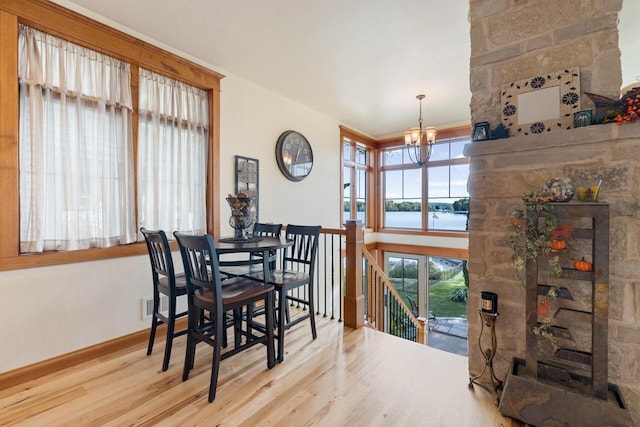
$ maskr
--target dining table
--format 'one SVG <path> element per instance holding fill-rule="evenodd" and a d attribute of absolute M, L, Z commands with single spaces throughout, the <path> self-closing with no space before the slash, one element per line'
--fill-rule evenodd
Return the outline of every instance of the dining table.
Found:
<path fill-rule="evenodd" d="M 270 255 L 276 251 L 292 246 L 293 240 L 282 237 L 258 236 L 250 236 L 245 241 L 237 238 L 221 238 L 215 240 L 215 248 L 218 255 L 221 272 L 226 267 L 233 267 L 256 266 L 261 263 L 265 274 L 264 277 L 269 277 L 269 271 L 275 267 L 270 259 Z M 220 256 L 226 254 L 242 254 L 245 253 L 249 255 L 249 259 L 233 260 L 220 260 Z M 261 259 L 252 259 L 250 255 L 257 253 L 261 254 Z"/>
<path fill-rule="evenodd" d="M 275 251 L 292 246 L 295 241 L 281 237 L 259 236 L 250 236 L 249 239 L 243 240 L 235 238 L 226 238 L 216 239 L 214 244 L 218 257 L 218 261 L 221 273 L 228 275 L 230 274 L 223 269 L 228 266 L 229 268 L 238 267 L 247 271 L 236 275 L 245 274 L 252 271 L 249 268 L 258 267 L 261 263 L 265 278 L 270 277 L 270 273 L 271 269 L 275 269 L 275 261 L 270 259 L 270 255 Z M 226 254 L 242 254 L 244 253 L 249 254 L 249 258 L 238 260 L 220 260 L 220 256 Z M 250 254 L 261 253 L 261 259 L 253 259 Z M 277 334 L 278 338 L 283 331 L 278 329 Z M 277 360 L 282 361 L 281 355 L 277 355 Z M 236 345 L 239 345 L 239 341 L 236 341 Z M 231 274 L 232 277 L 237 274 Z M 248 265 L 249 269 L 245 269 Z"/>

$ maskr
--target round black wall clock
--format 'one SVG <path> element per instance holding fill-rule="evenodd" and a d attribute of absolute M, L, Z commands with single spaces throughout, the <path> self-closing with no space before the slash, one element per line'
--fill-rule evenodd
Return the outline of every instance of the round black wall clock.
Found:
<path fill-rule="evenodd" d="M 286 178 L 292 181 L 301 181 L 309 175 L 313 165 L 313 153 L 310 145 L 308 141 L 300 132 L 289 130 L 280 135 L 277 141 L 275 153 L 278 166 L 280 170 Z"/>

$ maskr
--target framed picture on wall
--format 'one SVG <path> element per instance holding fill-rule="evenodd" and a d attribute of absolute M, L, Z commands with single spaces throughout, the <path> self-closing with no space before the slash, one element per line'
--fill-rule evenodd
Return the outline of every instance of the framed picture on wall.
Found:
<path fill-rule="evenodd" d="M 573 113 L 581 110 L 581 97 L 579 68 L 575 67 L 547 73 L 542 73 L 533 77 L 503 84 L 501 93 L 502 115 L 502 123 L 511 130 L 513 136 L 521 134 L 527 135 L 573 128 Z"/>
<path fill-rule="evenodd" d="M 472 137 L 472 141 L 479 141 L 486 140 L 490 139 L 490 126 L 489 122 L 484 121 L 475 124 L 474 127 Z"/>
<path fill-rule="evenodd" d="M 240 156 L 235 156 L 235 191 L 236 195 L 240 193 L 245 193 L 254 200 L 251 210 L 254 218 L 257 223 L 259 220 L 259 160 L 257 159 Z"/>

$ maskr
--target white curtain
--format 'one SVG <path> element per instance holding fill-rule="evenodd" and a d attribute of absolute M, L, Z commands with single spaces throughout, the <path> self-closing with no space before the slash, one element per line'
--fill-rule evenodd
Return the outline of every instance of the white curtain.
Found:
<path fill-rule="evenodd" d="M 140 69 L 139 92 L 138 171 L 138 212 L 139 226 L 151 229 L 163 229 L 169 232 L 176 231 L 189 232 L 201 234 L 206 232 L 206 196 L 208 109 L 207 92 L 147 70 Z"/>
<path fill-rule="evenodd" d="M 22 25 L 19 27 L 20 148 L 20 216 L 21 252 L 39 252 L 51 250 L 73 250 L 130 243 L 136 241 L 131 119 L 130 65 L 126 63 Z"/>

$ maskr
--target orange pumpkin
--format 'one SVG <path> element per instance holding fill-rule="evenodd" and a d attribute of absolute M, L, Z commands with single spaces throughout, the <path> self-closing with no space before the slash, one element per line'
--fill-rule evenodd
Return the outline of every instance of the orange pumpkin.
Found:
<path fill-rule="evenodd" d="M 567 242 L 563 240 L 552 240 L 551 243 L 551 249 L 556 250 L 561 250 L 566 248 L 567 246 Z"/>
<path fill-rule="evenodd" d="M 574 268 L 581 271 L 592 271 L 593 267 L 593 263 L 584 260 L 584 258 L 580 259 L 582 260 L 575 260 L 573 264 Z"/>

